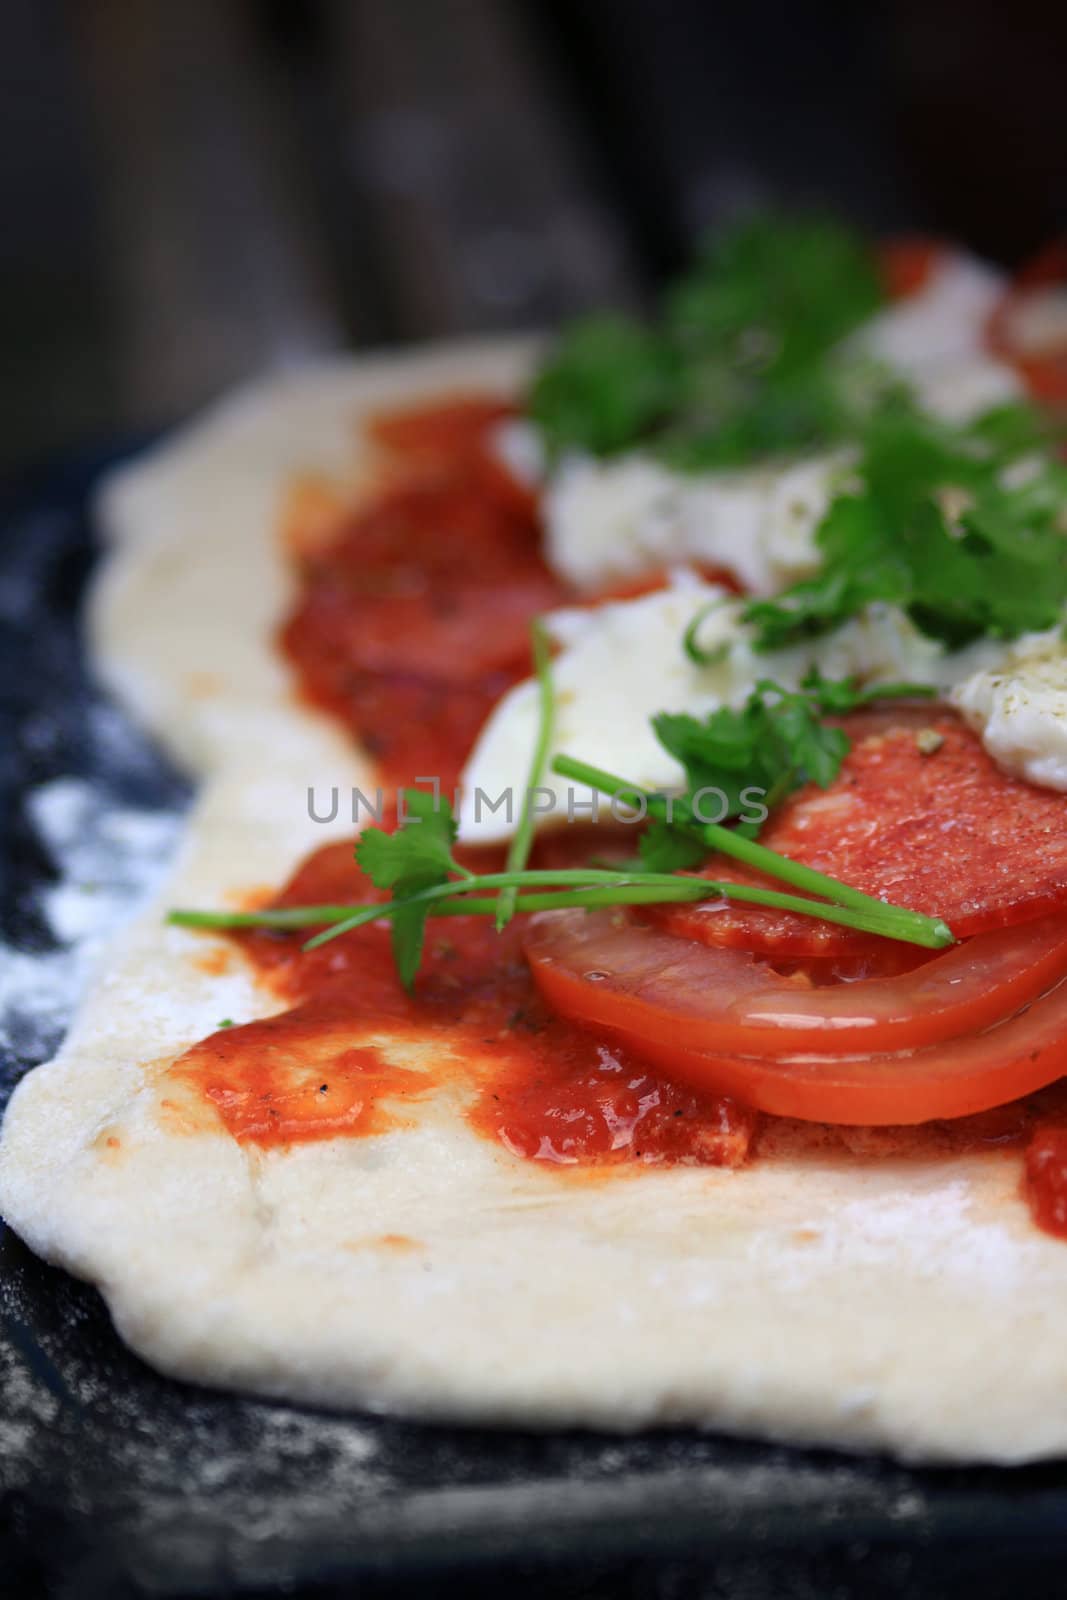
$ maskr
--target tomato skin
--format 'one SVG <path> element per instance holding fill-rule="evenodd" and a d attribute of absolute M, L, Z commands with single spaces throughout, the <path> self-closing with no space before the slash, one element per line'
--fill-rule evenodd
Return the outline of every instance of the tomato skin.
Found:
<path fill-rule="evenodd" d="M 919 1048 L 972 1033 L 1001 1021 L 1067 976 L 1067 917 L 1060 915 L 976 938 L 896 975 L 815 987 L 804 972 L 786 978 L 751 955 L 681 940 L 611 910 L 592 915 L 564 910 L 535 917 L 525 939 L 525 952 L 538 987 L 554 1010 L 582 1024 L 626 1033 L 637 1048 L 663 1040 L 689 1048 L 758 1056 L 776 1056 L 790 1052 L 882 1053 Z"/>
<path fill-rule="evenodd" d="M 735 952 L 702 949 L 634 925 L 615 911 L 577 921 L 583 913 L 559 912 L 533 919 L 524 947 L 537 987 L 552 1009 L 621 1043 L 682 1082 L 740 1100 L 760 1110 L 808 1121 L 874 1125 L 906 1125 L 985 1112 L 1063 1076 L 1067 1022 L 1067 923 L 1061 916 L 1027 930 L 989 935 L 902 976 L 815 990 L 768 977 L 768 968 Z M 1015 974 L 997 985 L 997 969 Z M 926 990 L 926 1008 L 915 1001 Z"/>
<path fill-rule="evenodd" d="M 1064 1074 L 1067 1027 L 1067 983 L 1018 1016 L 987 1032 L 909 1052 L 863 1056 L 795 1056 L 776 1059 L 722 1055 L 681 1048 L 668 1041 L 640 1047 L 643 1056 L 679 1081 L 738 1100 L 758 1110 L 803 1121 L 869 1126 L 906 1126 L 973 1115 L 1010 1102 L 1058 1080 Z"/>

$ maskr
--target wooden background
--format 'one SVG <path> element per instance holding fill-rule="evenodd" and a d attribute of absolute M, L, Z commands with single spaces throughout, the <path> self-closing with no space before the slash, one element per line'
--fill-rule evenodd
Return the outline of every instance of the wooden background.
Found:
<path fill-rule="evenodd" d="M 1067 10 L 1020 0 L 1005 8 L 959 0 L 728 6 L 703 0 L 0 0 L 0 465 L 179 418 L 243 375 L 334 349 L 549 322 L 598 301 L 640 302 L 683 257 L 701 230 L 745 203 L 767 197 L 831 203 L 873 228 L 921 227 L 952 233 L 1005 260 L 1017 259 L 1067 222 Z"/>

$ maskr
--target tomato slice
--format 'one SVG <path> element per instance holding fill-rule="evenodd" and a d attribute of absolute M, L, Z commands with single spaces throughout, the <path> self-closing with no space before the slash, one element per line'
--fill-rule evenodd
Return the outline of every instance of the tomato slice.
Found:
<path fill-rule="evenodd" d="M 1067 1062 L 1063 1041 L 1067 1020 L 1067 919 L 1063 916 L 977 938 L 906 974 L 816 990 L 773 973 L 767 966 L 736 951 L 708 949 L 635 924 L 621 913 L 558 912 L 534 918 L 524 945 L 535 981 L 550 1006 L 574 1022 L 602 1030 L 681 1081 L 736 1098 L 764 1111 L 811 1121 L 893 1126 L 963 1116 L 1008 1102 L 1061 1077 Z"/>
<path fill-rule="evenodd" d="M 788 977 L 746 953 L 683 941 L 615 912 L 559 911 L 535 917 L 525 939 L 525 952 L 538 986 L 553 1009 L 577 1022 L 623 1034 L 635 1049 L 664 1039 L 692 1049 L 762 1056 L 804 1051 L 826 1053 L 889 1052 L 922 1047 L 990 1027 L 1067 977 L 1067 916 L 1061 915 L 974 938 L 902 974 L 815 987 L 804 972 Z"/>

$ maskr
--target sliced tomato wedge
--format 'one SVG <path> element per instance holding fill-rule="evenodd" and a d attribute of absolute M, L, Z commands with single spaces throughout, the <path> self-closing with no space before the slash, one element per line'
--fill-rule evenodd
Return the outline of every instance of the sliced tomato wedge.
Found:
<path fill-rule="evenodd" d="M 858 1124 L 908 1124 L 967 1115 L 1008 1102 L 1060 1077 L 1067 1066 L 1067 919 L 1062 916 L 976 938 L 903 975 L 817 989 L 775 973 L 767 965 L 733 950 L 713 950 L 643 927 L 616 910 L 594 914 L 560 911 L 533 919 L 524 947 L 536 983 L 551 1008 L 575 1022 L 603 1031 L 678 1079 L 778 1115 L 813 1121 Z"/>

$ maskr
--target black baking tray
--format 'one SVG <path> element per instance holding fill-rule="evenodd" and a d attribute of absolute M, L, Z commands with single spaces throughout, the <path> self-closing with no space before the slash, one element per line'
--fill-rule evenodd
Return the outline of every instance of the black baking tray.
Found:
<path fill-rule="evenodd" d="M 270 1595 L 658 1596 L 664 1597 L 985 1596 L 1067 1593 L 1067 1464 L 1012 1470 L 914 1470 L 885 1460 L 789 1449 L 678 1430 L 623 1437 L 597 1433 L 459 1429 L 304 1410 L 196 1388 L 158 1377 L 121 1345 L 96 1292 L 38 1261 L 8 1231 L 0 1236 L 0 1593 L 76 1597 Z M 99 473 L 137 448 L 135 443 L 66 460 L 11 487 L 0 500 L 0 772 L 5 806 L 2 927 L 5 963 L 34 956 L 54 976 L 64 958 L 41 911 L 52 869 L 24 806 L 26 794 L 59 777 L 76 779 L 106 801 L 150 814 L 175 815 L 189 799 L 186 784 L 90 683 L 77 622 L 81 595 L 95 553 L 86 500 Z M 70 997 L 60 994 L 53 1009 L 6 1013 L 0 1095 L 59 1042 Z"/>

